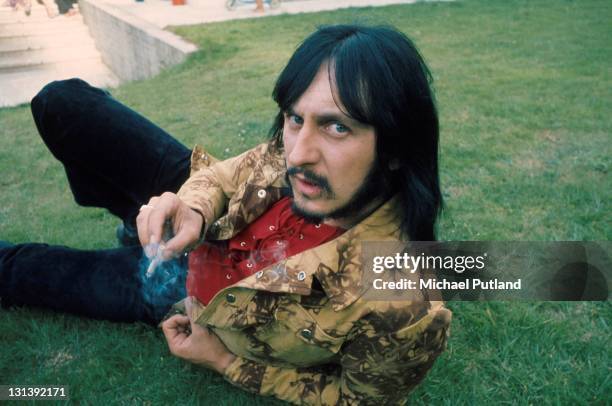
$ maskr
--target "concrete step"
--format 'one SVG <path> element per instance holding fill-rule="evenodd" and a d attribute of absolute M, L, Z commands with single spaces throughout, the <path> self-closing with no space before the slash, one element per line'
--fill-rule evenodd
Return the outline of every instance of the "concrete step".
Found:
<path fill-rule="evenodd" d="M 73 67 L 97 65 L 103 63 L 100 56 L 96 55 L 87 58 L 77 59 L 69 61 L 49 62 L 35 64 L 7 67 L 0 69 L 0 75 L 23 72 L 29 72 L 41 70 L 56 70 L 62 67 L 68 66 Z M 0 85 L 0 92 L 2 91 Z"/>
<path fill-rule="evenodd" d="M 93 59 L 80 61 L 77 63 L 67 63 L 67 62 L 52 64 L 48 64 L 16 72 L 5 73 L 0 73 L 0 107 L 16 106 L 20 104 L 29 102 L 34 95 L 45 85 L 51 81 L 79 77 L 85 80 L 91 84 L 98 87 L 113 87 L 117 86 L 119 81 L 111 71 L 104 65 L 100 59 L 91 58 Z"/>
<path fill-rule="evenodd" d="M 11 7 L 6 5 L 2 5 L 0 8 L 0 18 L 7 16 L 20 14 L 24 14 L 24 10 L 21 6 L 17 11 Z M 31 15 L 32 15 L 42 10 L 43 11 L 45 10 L 44 5 L 40 4 L 35 0 L 32 4 L 31 11 Z M 4 0 L 0 0 L 0 4 L 5 4 L 4 3 Z"/>
<path fill-rule="evenodd" d="M 90 46 L 95 47 L 95 44 L 92 38 L 88 35 L 81 35 L 77 36 L 67 35 L 61 32 L 52 34 L 12 37 L 3 38 L 0 42 L 0 53 L 2 52 L 24 50 L 31 50 L 47 48 L 49 49 L 65 47 L 70 45 L 77 46 Z"/>
<path fill-rule="evenodd" d="M 75 77 L 79 77 L 98 87 L 113 87 L 118 85 L 119 80 L 104 64 L 86 25 L 81 16 L 61 16 L 51 19 L 47 17 L 46 10 L 42 5 L 33 4 L 31 16 L 26 17 L 22 10 L 15 12 L 11 9 L 4 7 L 0 8 L 0 107 L 7 107 L 29 102 L 34 95 L 46 84 L 52 81 Z"/>
<path fill-rule="evenodd" d="M 44 6 L 37 4 L 33 4 L 32 6 L 30 15 L 26 15 L 23 9 L 15 10 L 9 7 L 0 7 L 0 24 L 11 22 L 19 22 L 21 21 L 26 22 L 45 21 L 50 19 Z M 58 13 L 58 7 L 54 4 L 53 8 Z M 0 0 L 1 3 L 4 0 Z"/>
<path fill-rule="evenodd" d="M 0 24 L 0 38 L 23 36 L 34 35 L 53 34 L 61 32 L 72 33 L 86 28 L 81 15 L 68 17 L 60 16 L 56 18 L 38 22 L 15 22 Z"/>
<path fill-rule="evenodd" d="M 7 38 L 24 37 L 32 36 L 53 35 L 62 34 L 68 37 L 73 36 L 88 36 L 90 35 L 89 31 L 85 25 L 80 26 L 66 27 L 57 26 L 55 27 L 42 27 L 30 33 L 20 30 L 16 30 L 9 32 L 4 32 L 0 31 L 0 41 L 4 42 L 3 41 Z"/>
<path fill-rule="evenodd" d="M 100 54 L 94 46 L 69 46 L 61 48 L 55 48 L 47 49 L 47 48 L 31 50 L 6 51 L 0 53 L 0 72 L 7 71 L 14 71 L 16 68 L 53 63 L 76 61 L 83 59 L 99 58 Z"/>
<path fill-rule="evenodd" d="M 58 15 L 53 18 L 49 18 L 44 7 L 39 8 L 41 9 L 36 9 L 36 15 L 33 14 L 34 10 L 30 16 L 21 16 L 19 12 L 12 12 L 3 16 L 0 15 L 0 21 L 2 25 L 9 24 L 16 24 L 37 26 L 42 23 L 61 23 L 68 24 L 73 22 L 82 21 L 83 19 L 82 15 L 78 14 L 70 16 L 66 15 Z"/>

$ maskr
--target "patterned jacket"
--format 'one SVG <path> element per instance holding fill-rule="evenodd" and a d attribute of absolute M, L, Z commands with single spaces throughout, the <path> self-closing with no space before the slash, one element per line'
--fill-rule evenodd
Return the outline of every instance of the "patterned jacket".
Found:
<path fill-rule="evenodd" d="M 205 306 L 192 297 L 188 313 L 192 320 L 211 329 L 237 358 L 225 371 L 225 378 L 235 385 L 252 392 L 302 404 L 387 404 L 402 403 L 410 390 L 420 382 L 446 344 L 452 314 L 440 301 L 369 301 L 362 298 L 360 255 L 362 241 L 400 240 L 395 199 L 391 199 L 360 223 L 332 241 L 283 260 L 221 291 Z M 178 193 L 181 199 L 204 216 L 206 226 L 205 239 L 229 239 L 264 212 L 282 196 L 282 189 L 286 187 L 283 151 L 271 144 L 262 144 L 236 157 L 220 162 L 197 146 L 192 153 L 192 175 Z"/>

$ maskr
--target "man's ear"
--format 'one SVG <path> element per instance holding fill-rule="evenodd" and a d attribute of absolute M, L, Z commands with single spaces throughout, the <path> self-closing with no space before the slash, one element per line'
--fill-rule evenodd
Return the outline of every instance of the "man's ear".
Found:
<path fill-rule="evenodd" d="M 388 168 L 392 171 L 398 170 L 400 167 L 400 162 L 398 158 L 394 158 L 396 159 L 391 160 L 388 165 Z"/>

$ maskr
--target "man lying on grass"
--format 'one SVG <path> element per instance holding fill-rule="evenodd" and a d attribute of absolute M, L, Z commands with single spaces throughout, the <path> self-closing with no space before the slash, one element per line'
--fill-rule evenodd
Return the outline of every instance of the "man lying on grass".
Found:
<path fill-rule="evenodd" d="M 192 152 L 158 127 L 110 97 L 108 93 L 77 79 L 50 83 L 31 101 L 35 122 L 45 143 L 64 166 L 76 201 L 82 205 L 104 207 L 124 221 L 118 231 L 122 248 L 90 251 L 40 244 L 3 244 L 0 250 L 0 295 L 3 305 L 36 305 L 97 318 L 161 323 L 172 354 L 221 373 L 228 381 L 246 390 L 294 402 L 312 404 L 359 403 L 380 405 L 401 402 L 428 371 L 445 346 L 451 315 L 439 301 L 369 301 L 362 299 L 360 257 L 362 241 L 401 240 L 435 240 L 434 227 L 441 203 L 438 173 L 438 120 L 427 67 L 411 42 L 403 34 L 385 27 L 331 26 L 318 29 L 300 45 L 276 81 L 273 96 L 279 107 L 268 142 L 220 163 L 198 146 Z"/>

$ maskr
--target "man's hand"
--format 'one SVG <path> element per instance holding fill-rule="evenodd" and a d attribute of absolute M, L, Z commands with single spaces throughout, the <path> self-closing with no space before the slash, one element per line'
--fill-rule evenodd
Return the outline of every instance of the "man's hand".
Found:
<path fill-rule="evenodd" d="M 156 252 L 147 252 L 145 248 L 151 244 L 164 243 L 164 249 L 161 257 L 165 260 L 178 255 L 199 240 L 204 222 L 203 217 L 180 200 L 176 194 L 169 192 L 165 192 L 160 196 L 151 198 L 148 204 L 142 207 L 136 220 L 139 239 L 149 257 L 154 256 Z M 167 241 L 162 241 L 164 226 L 169 219 L 172 224 L 173 237 Z"/>
<path fill-rule="evenodd" d="M 227 350 L 225 346 L 215 334 L 195 323 L 191 322 L 187 316 L 180 315 L 176 315 L 163 322 L 162 327 L 165 336 L 171 353 L 176 356 L 196 364 L 204 366 L 223 374 L 225 370 L 234 360 L 236 356 Z"/>

